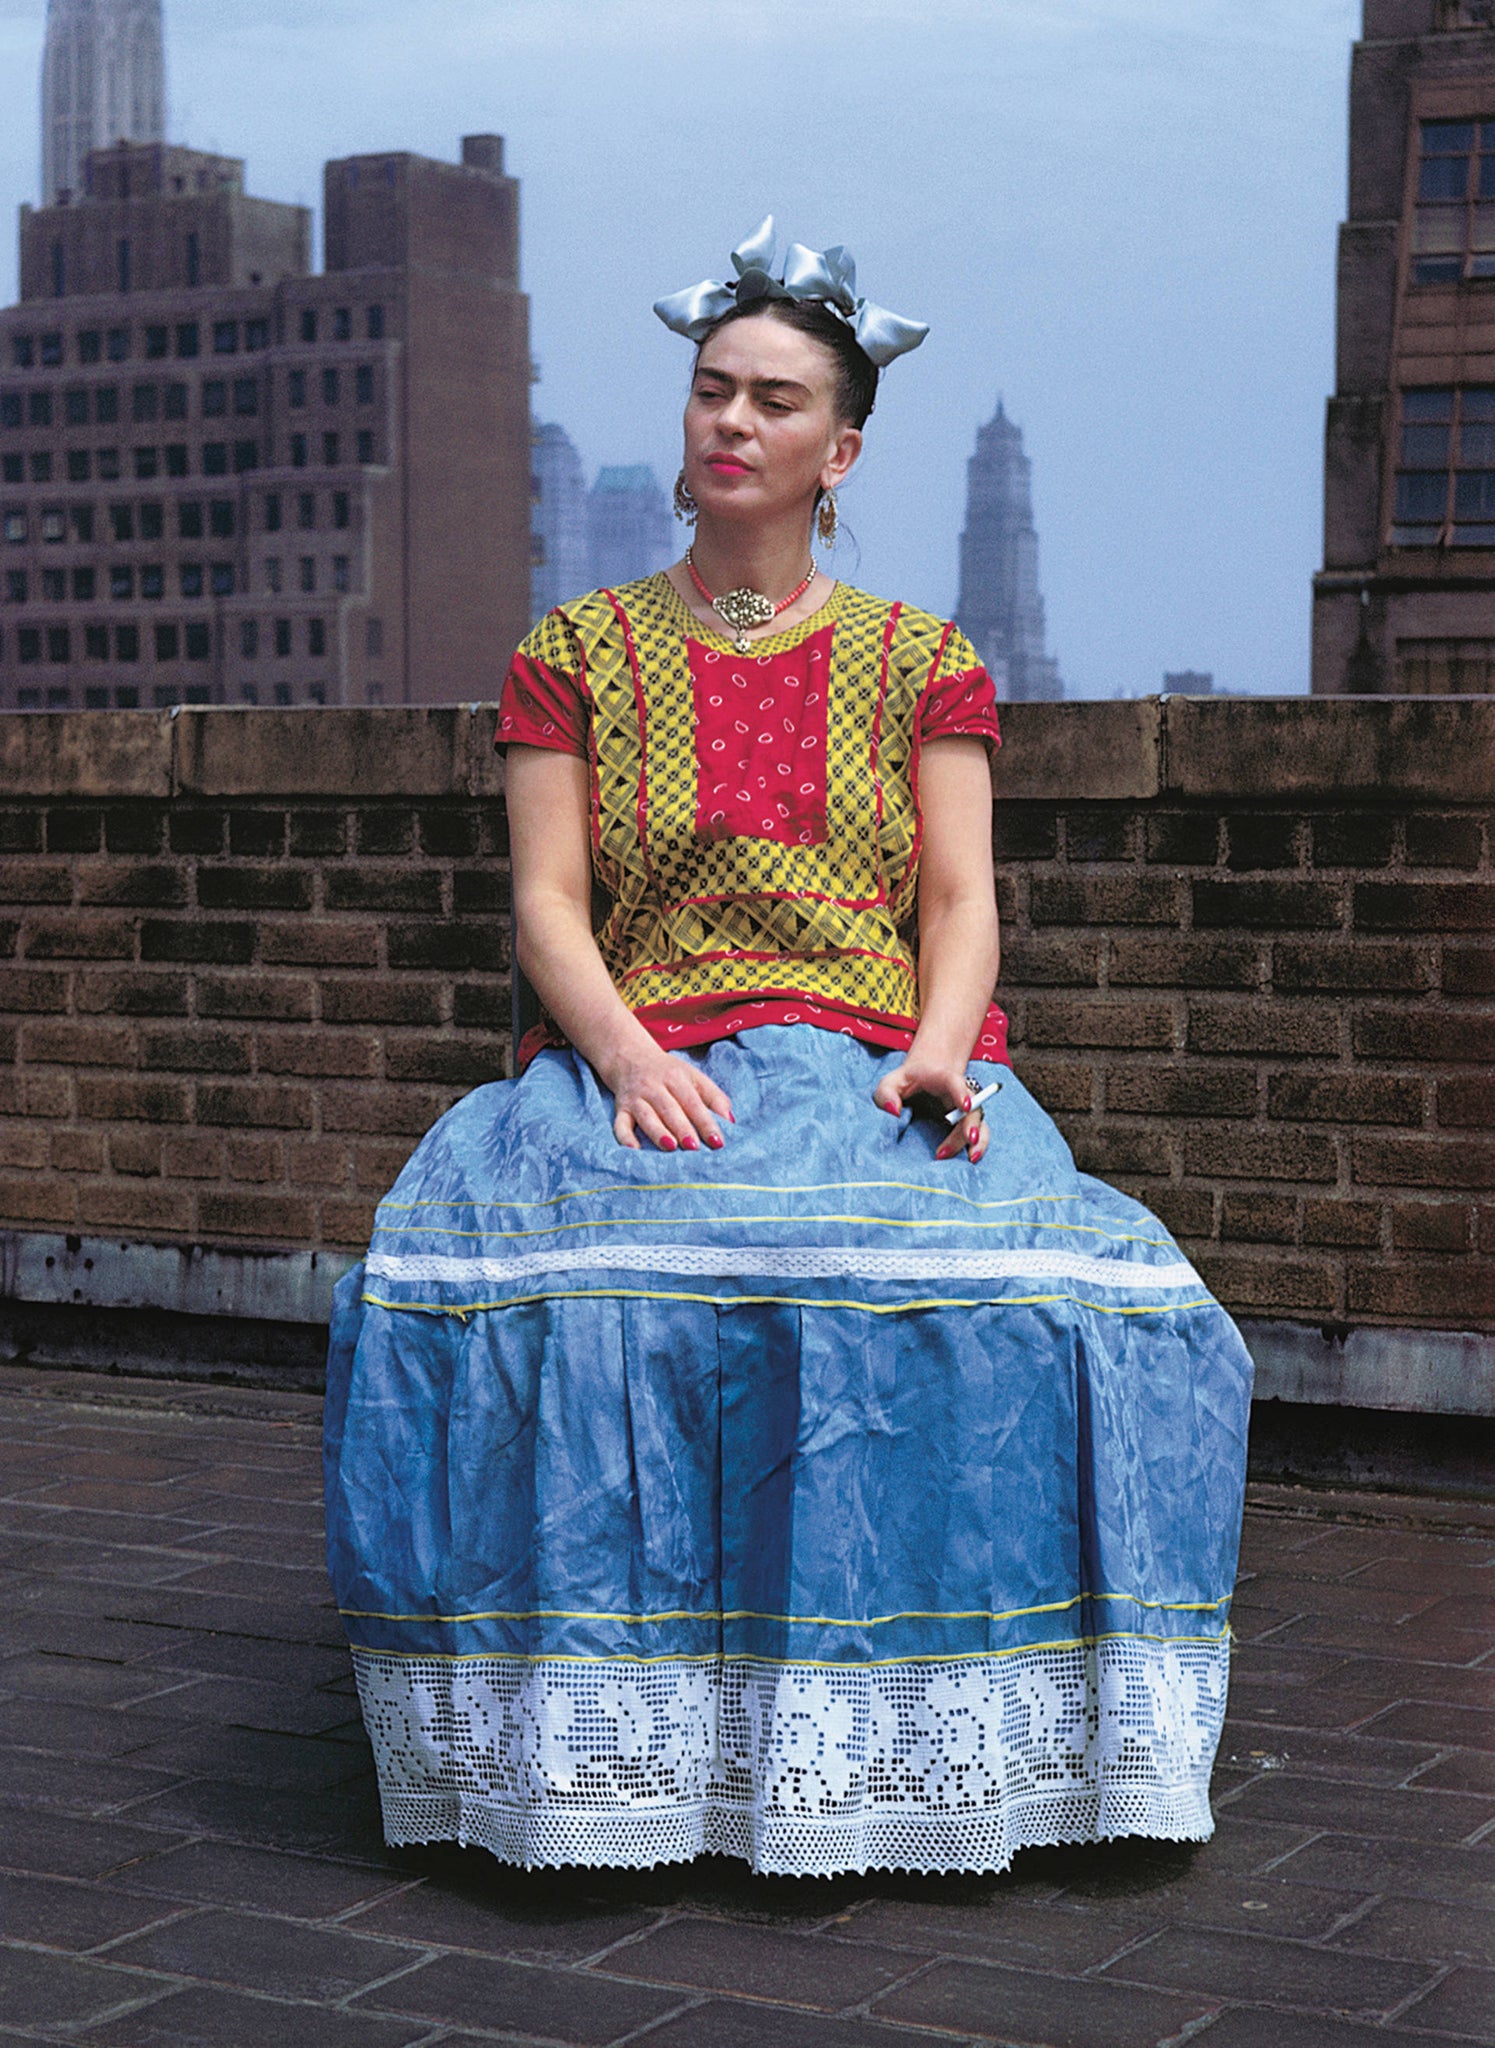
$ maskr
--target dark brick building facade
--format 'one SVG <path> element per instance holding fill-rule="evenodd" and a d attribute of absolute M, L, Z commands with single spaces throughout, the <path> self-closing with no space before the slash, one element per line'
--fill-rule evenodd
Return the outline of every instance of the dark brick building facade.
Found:
<path fill-rule="evenodd" d="M 1327 421 L 1324 567 L 1314 581 L 1313 692 L 1451 694 L 1495 691 L 1495 9 L 1490 0 L 1365 0 L 1363 39 L 1354 50 L 1351 81 L 1349 206 L 1339 245 L 1337 383 Z"/>
<path fill-rule="evenodd" d="M 494 695 L 509 652 L 528 625 L 529 365 L 527 302 L 518 289 L 518 195 L 496 136 L 466 137 L 460 166 L 400 153 L 351 158 L 325 167 L 326 270 L 312 274 L 307 210 L 245 195 L 240 161 L 162 145 L 120 145 L 89 157 L 87 194 L 76 204 L 21 210 L 21 303 L 0 313 L 0 709 L 150 708 L 177 704 L 430 703 Z"/>

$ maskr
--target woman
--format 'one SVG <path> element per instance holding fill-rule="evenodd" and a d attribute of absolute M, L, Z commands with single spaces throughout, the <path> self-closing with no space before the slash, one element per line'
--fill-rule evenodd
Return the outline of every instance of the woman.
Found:
<path fill-rule="evenodd" d="M 884 364 L 925 332 L 855 298 L 850 259 L 793 248 L 775 276 L 770 223 L 736 254 L 737 281 L 680 294 L 655 310 L 698 343 L 677 501 L 698 523 L 683 564 L 549 614 L 519 650 L 503 699 L 518 955 L 547 1012 L 521 1050 L 523 1077 L 469 1094 L 423 1140 L 381 1211 L 367 1262 L 340 1290 L 328 1374 L 329 1561 L 351 1641 L 391 1841 L 459 1838 L 517 1863 L 642 1865 L 718 1850 L 770 1872 L 1002 1869 L 1019 1846 L 1117 1836 L 1206 1837 L 1241 1505 L 1249 1362 L 1236 1332 L 1146 1210 L 1077 1171 L 1059 1134 L 1005 1063 L 989 829 L 993 686 L 951 626 L 832 581 L 809 554 L 812 519 L 826 538 Z"/>

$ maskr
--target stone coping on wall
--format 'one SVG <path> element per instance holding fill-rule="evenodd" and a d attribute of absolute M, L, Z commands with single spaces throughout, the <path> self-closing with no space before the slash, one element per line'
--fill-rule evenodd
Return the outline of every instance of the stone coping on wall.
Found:
<path fill-rule="evenodd" d="M 1495 795 L 1495 698 L 1170 697 L 1003 705 L 1000 714 L 1006 741 L 993 770 L 997 796 L 1011 800 L 1121 802 L 1155 798 L 1478 802 Z M 495 706 L 476 704 L 369 708 L 180 708 L 161 712 L 23 712 L 0 715 L 0 790 L 17 797 L 170 799 L 176 797 L 483 797 L 503 793 L 502 761 L 492 746 Z"/>

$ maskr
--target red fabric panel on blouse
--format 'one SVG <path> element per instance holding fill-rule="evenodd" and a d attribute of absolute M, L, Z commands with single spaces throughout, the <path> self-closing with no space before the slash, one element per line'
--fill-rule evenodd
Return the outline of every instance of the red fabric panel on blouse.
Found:
<path fill-rule="evenodd" d="M 828 682 L 834 626 L 828 626 L 786 651 L 753 659 L 686 640 L 692 679 L 697 771 L 696 833 L 705 840 L 756 836 L 792 845 L 823 845 L 827 832 L 827 786 Z"/>
<path fill-rule="evenodd" d="M 1001 744 L 996 710 L 994 684 L 984 666 L 962 672 L 928 688 L 920 702 L 919 734 L 921 745 L 933 739 L 954 736 L 980 736 L 992 751 Z"/>
<path fill-rule="evenodd" d="M 664 1049 L 672 1051 L 713 1042 L 759 1025 L 801 1023 L 846 1035 L 889 1050 L 907 1050 L 914 1036 L 909 1028 L 841 1008 L 835 1004 L 785 997 L 708 999 L 682 1002 L 636 1013 L 641 1024 Z M 970 1059 L 1009 1066 L 1006 1016 L 996 1004 L 990 1006 Z M 516 1068 L 521 1072 L 541 1049 L 566 1047 L 568 1042 L 554 1026 L 541 1023 L 525 1035 L 518 1049 Z"/>
<path fill-rule="evenodd" d="M 588 718 L 582 695 L 573 679 L 523 654 L 515 655 L 501 693 L 495 746 L 518 743 L 588 756 Z"/>

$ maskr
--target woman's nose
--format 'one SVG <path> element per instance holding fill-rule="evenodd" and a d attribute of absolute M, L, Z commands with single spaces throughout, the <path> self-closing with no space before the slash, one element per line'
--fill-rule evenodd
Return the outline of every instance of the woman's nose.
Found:
<path fill-rule="evenodd" d="M 717 414 L 718 425 L 729 432 L 744 432 L 747 424 L 747 400 L 743 394 L 736 394 L 722 405 Z"/>

